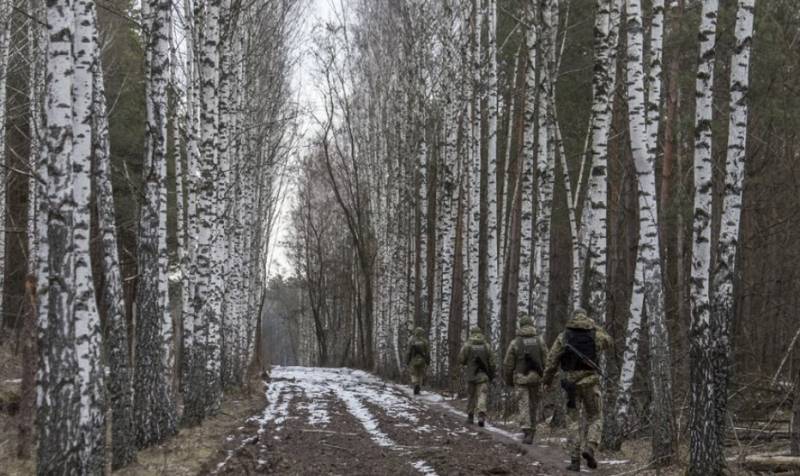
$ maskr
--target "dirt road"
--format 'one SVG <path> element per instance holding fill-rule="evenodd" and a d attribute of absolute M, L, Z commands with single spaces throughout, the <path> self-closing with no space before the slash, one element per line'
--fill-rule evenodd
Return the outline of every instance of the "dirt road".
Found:
<path fill-rule="evenodd" d="M 563 474 L 566 461 L 560 442 L 540 439 L 532 447 L 518 444 L 518 436 L 505 429 L 490 425 L 485 428 L 464 425 L 465 416 L 437 394 L 426 392 L 415 398 L 406 387 L 385 382 L 365 372 L 347 369 L 326 369 L 286 367 L 274 369 L 267 391 L 268 404 L 263 413 L 248 420 L 226 443 L 227 455 L 208 468 L 208 473 L 222 474 L 353 475 Z M 625 462 L 601 461 L 601 468 L 593 474 L 611 474 L 625 471 Z"/>

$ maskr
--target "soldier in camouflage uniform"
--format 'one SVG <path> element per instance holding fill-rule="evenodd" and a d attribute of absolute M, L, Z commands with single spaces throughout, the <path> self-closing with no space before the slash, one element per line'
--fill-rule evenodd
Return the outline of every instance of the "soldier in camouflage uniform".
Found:
<path fill-rule="evenodd" d="M 601 409 L 600 378 L 598 364 L 600 353 L 611 351 L 613 342 L 606 332 L 592 321 L 584 309 L 576 309 L 571 319 L 567 322 L 565 331 L 558 336 L 550 350 L 543 380 L 546 387 L 550 386 L 559 367 L 562 372 L 561 385 L 567 396 L 567 412 L 569 436 L 568 440 L 571 462 L 567 469 L 571 471 L 580 471 L 581 455 L 586 459 L 588 467 L 593 469 L 597 467 L 595 456 L 601 434 Z"/>
<path fill-rule="evenodd" d="M 465 368 L 465 376 L 468 386 L 468 413 L 467 424 L 473 424 L 475 412 L 477 411 L 479 426 L 483 427 L 485 423 L 487 404 L 488 384 L 494 379 L 496 368 L 494 356 L 480 328 L 476 326 L 470 330 L 470 337 L 461 349 L 459 355 L 459 361 Z"/>
<path fill-rule="evenodd" d="M 425 332 L 423 328 L 417 327 L 414 331 L 413 336 L 409 342 L 406 363 L 409 367 L 411 382 L 414 387 L 414 395 L 419 395 L 421 389 L 421 385 L 426 372 L 427 367 L 430 363 L 429 343 L 425 337 Z"/>
<path fill-rule="evenodd" d="M 505 384 L 514 386 L 518 407 L 518 421 L 523 433 L 523 444 L 532 444 L 536 426 L 536 416 L 544 367 L 547 353 L 546 346 L 542 338 L 537 335 L 532 319 L 525 314 L 520 314 L 518 321 L 520 326 L 516 337 L 510 344 L 505 355 L 503 366 Z"/>

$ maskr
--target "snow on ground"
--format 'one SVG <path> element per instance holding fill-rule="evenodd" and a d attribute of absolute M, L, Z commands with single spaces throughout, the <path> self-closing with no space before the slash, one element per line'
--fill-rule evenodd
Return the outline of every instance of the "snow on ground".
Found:
<path fill-rule="evenodd" d="M 419 404 L 408 398 L 402 388 L 385 382 L 370 374 L 360 370 L 294 367 L 274 367 L 272 374 L 272 381 L 267 392 L 268 406 L 259 422 L 261 426 L 259 434 L 265 431 L 270 422 L 274 422 L 278 431 L 288 416 L 288 405 L 295 393 L 302 393 L 311 403 L 298 405 L 308 413 L 308 423 L 313 426 L 326 425 L 331 422 L 327 402 L 332 399 L 337 399 L 343 402 L 347 410 L 359 423 L 377 446 L 406 452 L 381 429 L 378 421 L 366 404 L 377 406 L 390 417 L 416 424 L 419 420 L 417 413 L 424 409 Z M 423 460 L 417 460 L 410 464 L 422 474 L 428 476 L 435 476 L 436 472 Z"/>
<path fill-rule="evenodd" d="M 425 476 L 434 476 L 437 474 L 433 468 L 429 466 L 424 460 L 419 460 L 412 463 L 412 466 L 422 474 Z"/>

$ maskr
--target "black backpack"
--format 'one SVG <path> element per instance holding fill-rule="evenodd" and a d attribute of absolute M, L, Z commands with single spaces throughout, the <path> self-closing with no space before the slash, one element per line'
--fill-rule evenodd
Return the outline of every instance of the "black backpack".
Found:
<path fill-rule="evenodd" d="M 517 341 L 517 348 L 518 354 L 522 356 L 524 364 L 521 374 L 527 374 L 533 371 L 534 372 L 541 376 L 543 375 L 543 362 L 540 361 L 541 351 L 541 341 L 536 337 L 520 337 Z"/>
<path fill-rule="evenodd" d="M 595 371 L 597 367 L 597 356 L 595 340 L 595 329 L 577 329 L 567 328 L 564 335 L 565 348 L 560 360 L 561 369 L 565 371 L 584 371 L 588 370 Z"/>
<path fill-rule="evenodd" d="M 489 380 L 493 380 L 495 376 L 493 370 L 489 364 L 489 350 L 485 344 L 472 344 L 470 348 L 470 357 L 473 362 L 476 371 L 482 371 L 488 376 Z"/>

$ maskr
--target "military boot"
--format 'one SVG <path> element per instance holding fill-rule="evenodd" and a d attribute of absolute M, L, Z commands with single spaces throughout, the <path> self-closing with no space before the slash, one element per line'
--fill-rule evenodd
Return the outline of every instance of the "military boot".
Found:
<path fill-rule="evenodd" d="M 583 458 L 586 459 L 587 465 L 590 469 L 597 469 L 597 462 L 594 456 L 594 451 L 592 447 L 587 447 L 582 453 Z"/>
<path fill-rule="evenodd" d="M 522 443 L 524 444 L 531 445 L 533 442 L 533 431 L 528 429 L 524 429 L 523 432 L 523 436 Z"/>
<path fill-rule="evenodd" d="M 478 423 L 479 427 L 484 427 L 485 425 L 485 414 L 484 412 L 480 412 L 479 415 Z"/>
<path fill-rule="evenodd" d="M 414 392 L 413 390 L 414 395 L 419 395 L 420 393 L 420 384 L 419 386 L 418 384 L 414 386 Z"/>
<path fill-rule="evenodd" d="M 571 462 L 566 468 L 569 471 L 580 472 L 580 470 L 581 462 L 580 457 L 572 457 Z"/>
<path fill-rule="evenodd" d="M 474 414 L 472 413 L 468 413 L 467 420 L 467 424 L 471 425 L 474 424 Z"/>

